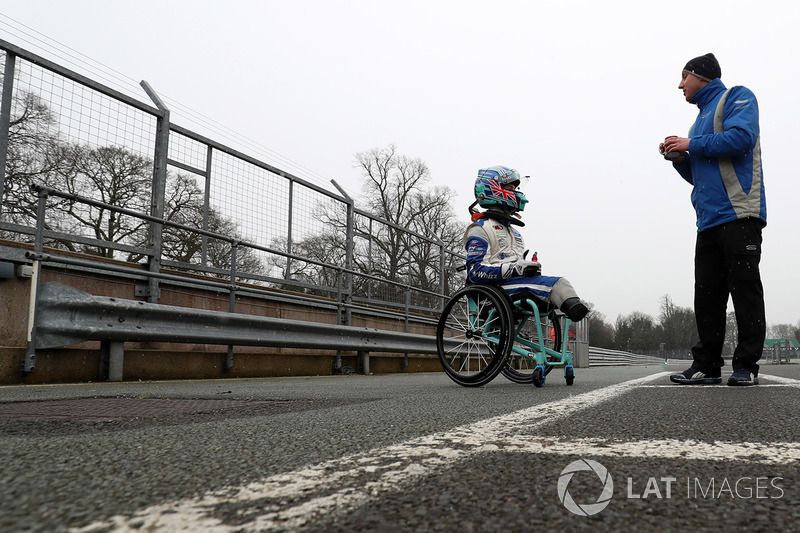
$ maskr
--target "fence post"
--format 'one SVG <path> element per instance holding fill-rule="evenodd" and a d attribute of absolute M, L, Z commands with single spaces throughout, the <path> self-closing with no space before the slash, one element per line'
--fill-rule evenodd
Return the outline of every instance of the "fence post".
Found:
<path fill-rule="evenodd" d="M 155 144 L 153 179 L 151 194 L 152 201 L 151 206 L 151 216 L 160 219 L 164 219 L 166 182 L 170 123 L 170 112 L 155 92 L 146 81 L 142 80 L 140 84 L 161 112 L 161 116 L 157 118 L 157 128 Z M 155 222 L 150 222 L 149 239 L 152 252 L 149 264 L 149 271 L 156 273 L 160 271 L 160 264 L 163 236 L 163 225 Z M 148 293 L 147 297 L 149 303 L 157 303 L 159 298 L 158 278 L 150 277 L 148 283 Z"/>
<path fill-rule="evenodd" d="M 293 241 L 292 237 L 293 231 L 293 208 L 294 186 L 294 179 L 289 178 L 288 203 L 287 237 L 286 253 L 291 255 L 293 252 Z M 287 261 L 284 279 L 291 280 L 292 258 L 293 257 L 287 256 Z"/>
<path fill-rule="evenodd" d="M 410 333 L 410 326 L 409 319 L 410 315 L 411 297 L 411 287 L 410 283 L 406 288 L 405 301 L 405 318 L 404 329 L 406 333 Z M 403 362 L 401 366 L 404 369 L 408 368 L 409 364 L 409 352 L 404 352 Z"/>
<path fill-rule="evenodd" d="M 6 59 L 5 64 L 3 84 L 2 101 L 0 105 L 0 215 L 2 211 L 6 170 L 7 156 L 9 140 L 10 118 L 11 108 L 13 100 L 13 81 L 15 69 L 16 55 L 8 51 L 5 52 Z"/>
<path fill-rule="evenodd" d="M 374 275 L 373 264 L 373 220 L 371 217 L 368 222 L 368 242 L 367 275 Z M 366 281 L 367 285 L 367 298 L 372 301 L 373 295 L 373 280 L 368 277 Z"/>
<path fill-rule="evenodd" d="M 210 194 L 212 175 L 213 153 L 213 146 L 207 146 L 206 159 L 206 169 L 203 206 L 203 224 L 202 229 L 207 232 L 209 228 L 208 224 L 211 209 L 210 206 Z M 201 254 L 201 262 L 202 266 L 207 266 L 208 244 L 208 237 L 204 234 L 202 237 Z"/>
<path fill-rule="evenodd" d="M 369 375 L 371 373 L 370 370 L 369 351 L 363 350 L 358 350 L 357 353 L 357 364 L 359 371 L 365 375 Z"/>
<path fill-rule="evenodd" d="M 439 247 L 439 293 L 444 295 L 445 289 L 445 245 L 444 241 L 440 237 L 436 237 Z"/>
<path fill-rule="evenodd" d="M 347 207 L 346 226 L 346 240 L 345 261 L 344 286 L 342 298 L 345 304 L 344 325 L 351 325 L 352 321 L 352 311 L 350 305 L 352 303 L 353 281 L 352 275 L 354 250 L 354 235 L 355 231 L 354 224 L 354 201 L 339 185 L 334 179 L 330 181 L 339 191 L 345 199 Z"/>

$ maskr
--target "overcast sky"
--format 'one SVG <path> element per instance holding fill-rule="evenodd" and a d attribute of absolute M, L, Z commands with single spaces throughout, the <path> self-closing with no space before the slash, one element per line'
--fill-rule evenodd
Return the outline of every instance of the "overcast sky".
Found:
<path fill-rule="evenodd" d="M 693 57 L 713 51 L 721 65 L 724 84 L 749 86 L 759 99 L 768 219 L 761 260 L 769 323 L 797 323 L 800 318 L 800 253 L 798 243 L 800 185 L 795 158 L 800 116 L 795 96 L 799 84 L 797 21 L 785 2 L 719 1 L 657 3 L 640 1 L 474 1 L 195 0 L 25 0 L 0 3 L 0 34 L 4 39 L 83 73 L 92 65 L 110 81 L 125 84 L 144 101 L 149 101 L 137 84 L 144 79 L 171 104 L 173 122 L 199 132 L 256 156 L 331 190 L 333 178 L 358 198 L 361 178 L 353 165 L 355 153 L 395 143 L 401 153 L 423 159 L 431 169 L 433 184 L 450 186 L 459 193 L 455 211 L 466 219 L 477 169 L 501 163 L 531 176 L 523 233 L 530 248 L 537 251 L 545 274 L 567 276 L 581 295 L 611 322 L 636 310 L 658 317 L 660 297 L 668 293 L 677 306 L 692 307 L 695 215 L 690 203 L 691 188 L 657 153 L 657 144 L 668 134 L 686 135 L 698 108 L 685 102 L 677 87 L 683 65 Z M 209 119 L 195 126 L 198 115 Z"/>

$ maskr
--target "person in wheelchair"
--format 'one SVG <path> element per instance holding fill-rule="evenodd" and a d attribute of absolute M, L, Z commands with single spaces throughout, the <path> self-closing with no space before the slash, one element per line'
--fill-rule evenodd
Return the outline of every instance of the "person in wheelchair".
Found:
<path fill-rule="evenodd" d="M 495 284 L 504 289 L 512 298 L 523 293 L 531 294 L 552 304 L 574 322 L 582 320 L 588 314 L 588 309 L 578 296 L 572 285 L 566 278 L 541 275 L 541 266 L 534 256 L 534 261 L 527 260 L 524 239 L 514 226 L 525 226 L 519 216 L 528 201 L 519 189 L 522 180 L 517 170 L 503 166 L 492 166 L 479 170 L 474 186 L 475 201 L 470 207 L 472 222 L 466 230 L 464 242 L 467 254 L 467 275 L 470 282 L 478 284 Z M 485 209 L 482 213 L 474 208 L 476 204 Z"/>

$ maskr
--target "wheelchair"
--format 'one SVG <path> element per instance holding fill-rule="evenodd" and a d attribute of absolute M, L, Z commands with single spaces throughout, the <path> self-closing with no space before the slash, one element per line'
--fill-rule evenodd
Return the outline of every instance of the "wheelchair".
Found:
<path fill-rule="evenodd" d="M 575 374 L 572 353 L 566 351 L 567 344 L 564 340 L 564 331 L 568 331 L 569 319 L 558 311 L 546 300 L 527 290 L 511 296 L 499 287 L 487 284 L 468 284 L 454 295 L 445 306 L 437 325 L 436 336 L 438 356 L 445 372 L 455 383 L 467 387 L 484 386 L 501 373 L 512 382 L 524 384 L 532 383 L 537 387 L 543 387 L 547 376 L 553 368 L 563 368 L 566 385 L 573 385 Z"/>

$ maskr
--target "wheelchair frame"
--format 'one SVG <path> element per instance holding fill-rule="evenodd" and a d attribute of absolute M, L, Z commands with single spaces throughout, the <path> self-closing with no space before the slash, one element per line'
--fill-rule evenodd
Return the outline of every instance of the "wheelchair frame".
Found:
<path fill-rule="evenodd" d="M 444 370 L 451 379 L 462 386 L 483 386 L 501 373 L 515 383 L 532 383 L 538 387 L 544 386 L 547 374 L 554 368 L 563 366 L 566 385 L 572 385 L 574 381 L 573 357 L 564 340 L 563 331 L 568 331 L 569 319 L 556 311 L 550 304 L 527 292 L 514 298 L 497 286 L 486 284 L 470 284 L 459 291 L 448 301 L 440 317 L 436 334 L 438 355 Z M 533 335 L 524 335 L 523 330 L 533 320 Z M 548 347 L 548 338 L 552 332 L 552 347 Z"/>

